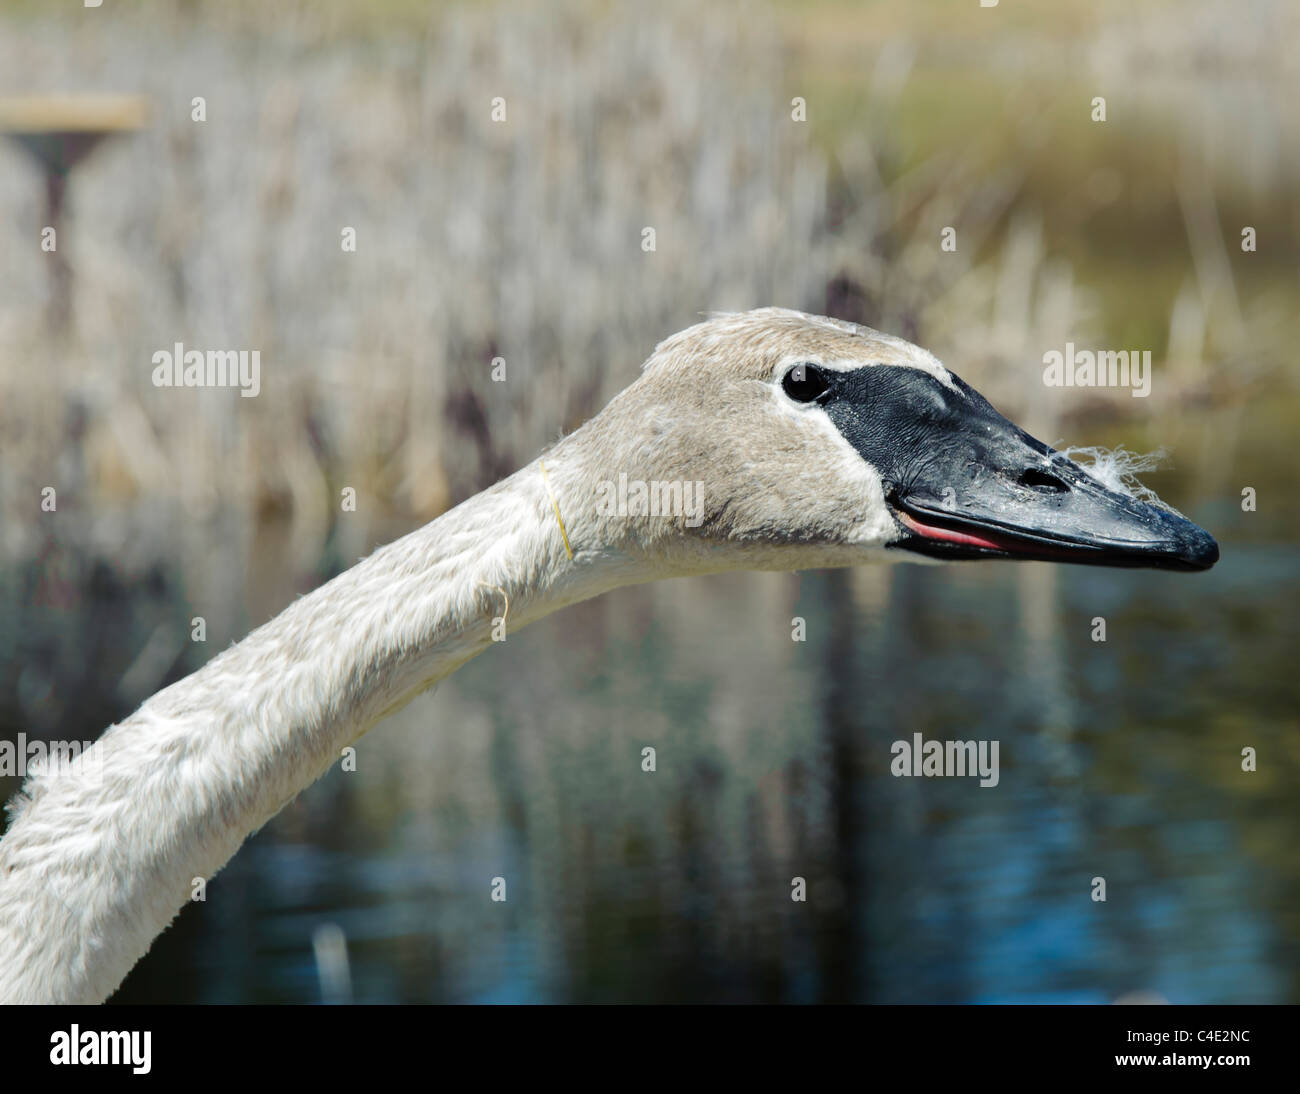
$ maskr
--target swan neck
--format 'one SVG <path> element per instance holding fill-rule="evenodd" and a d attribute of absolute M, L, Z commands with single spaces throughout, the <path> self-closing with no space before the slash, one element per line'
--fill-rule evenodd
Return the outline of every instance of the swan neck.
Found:
<path fill-rule="evenodd" d="M 547 458 L 549 489 L 535 463 L 404 538 L 388 545 L 305 597 L 193 674 L 155 695 L 124 721 L 109 728 L 84 756 L 81 772 L 53 772 L 31 779 L 11 807 L 13 822 L 0 844 L 0 1001 L 97 1002 L 107 997 L 187 901 L 224 899 L 217 873 L 244 840 L 340 758 L 376 722 L 484 650 L 549 612 L 633 579 L 623 561 L 581 539 L 568 548 L 556 518 L 573 471 L 555 454 Z M 567 537 L 585 531 L 570 521 Z"/>

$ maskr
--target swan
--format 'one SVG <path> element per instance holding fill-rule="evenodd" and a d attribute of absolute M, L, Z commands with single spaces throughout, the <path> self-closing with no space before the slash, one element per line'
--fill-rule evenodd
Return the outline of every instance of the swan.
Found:
<path fill-rule="evenodd" d="M 54 770 L 33 776 L 9 806 L 13 822 L 0 844 L 0 1001 L 94 1003 L 107 998 L 185 903 L 196 879 L 211 879 L 247 838 L 325 771 L 374 724 L 492 645 L 495 629 L 513 631 L 565 606 L 628 584 L 737 569 L 784 571 L 900 560 L 1021 559 L 1194 571 L 1213 566 L 1219 550 L 1212 536 L 1172 510 L 1109 486 L 1009 421 L 928 352 L 902 339 L 847 322 L 776 308 L 713 316 L 659 343 L 637 379 L 595 416 L 532 463 L 329 581 L 182 680 L 159 692 L 96 741 L 79 772 Z M 661 486 L 657 500 L 620 485 L 628 482 Z"/>

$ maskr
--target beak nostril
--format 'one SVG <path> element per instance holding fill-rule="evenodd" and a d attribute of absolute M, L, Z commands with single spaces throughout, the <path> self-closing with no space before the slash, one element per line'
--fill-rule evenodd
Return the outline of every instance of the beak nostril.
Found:
<path fill-rule="evenodd" d="M 1036 468 L 1030 468 L 1023 472 L 1019 480 L 1022 485 L 1043 493 L 1061 493 L 1068 492 L 1070 488 L 1068 484 L 1059 478 L 1049 473 Z"/>

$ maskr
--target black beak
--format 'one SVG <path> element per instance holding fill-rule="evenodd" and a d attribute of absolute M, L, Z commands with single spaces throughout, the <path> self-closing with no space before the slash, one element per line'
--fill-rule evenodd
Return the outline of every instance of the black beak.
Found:
<path fill-rule="evenodd" d="M 938 558 L 967 559 L 996 557 L 1189 571 L 1208 570 L 1219 558 L 1219 547 L 1210 534 L 1177 513 L 1105 485 L 1078 464 L 1019 429 L 965 383 L 954 377 L 955 390 L 919 368 L 879 365 L 831 374 L 831 385 L 821 401 L 838 430 L 882 474 L 889 503 L 906 534 L 893 546 Z"/>

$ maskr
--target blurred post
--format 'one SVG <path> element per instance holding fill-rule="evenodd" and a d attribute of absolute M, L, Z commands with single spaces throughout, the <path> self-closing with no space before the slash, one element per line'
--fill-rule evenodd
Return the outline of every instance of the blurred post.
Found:
<path fill-rule="evenodd" d="M 45 176 L 45 225 L 55 231 L 50 258 L 50 296 L 47 318 L 52 335 L 68 329 L 72 311 L 72 268 L 61 242 L 67 183 L 71 170 L 108 135 L 140 129 L 146 120 L 146 102 L 137 96 L 37 96 L 0 99 L 0 131 L 17 141 L 35 159 Z"/>

